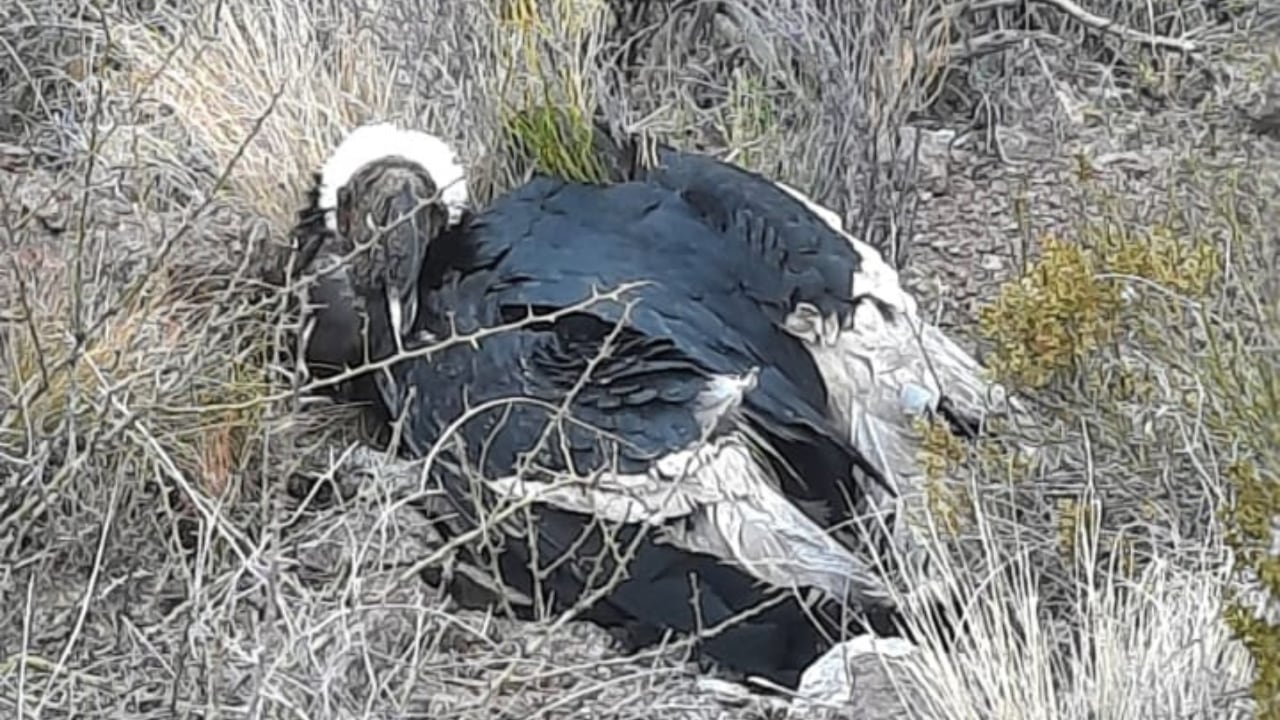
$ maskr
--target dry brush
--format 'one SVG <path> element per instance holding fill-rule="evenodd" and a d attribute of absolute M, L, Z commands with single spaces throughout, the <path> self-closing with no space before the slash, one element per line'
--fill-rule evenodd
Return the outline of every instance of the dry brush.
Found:
<path fill-rule="evenodd" d="M 292 333 L 286 234 L 317 162 L 346 128 L 384 117 L 440 132 L 463 151 L 481 202 L 540 167 L 587 177 L 599 172 L 583 122 L 593 117 L 734 159 L 803 188 L 841 213 L 852 230 L 903 262 L 924 254 L 910 243 L 929 215 L 922 175 L 974 172 L 926 143 L 987 145 L 969 159 L 1006 156 L 1010 127 L 1043 136 L 1055 159 L 1083 147 L 1054 187 L 1073 202 L 1064 225 L 1041 228 L 1034 204 L 1014 202 L 1023 221 L 1005 233 L 1022 266 L 967 329 L 996 370 L 1024 387 L 1046 422 L 1023 439 L 1043 449 L 1035 465 L 1014 464 L 998 441 L 967 450 L 938 434 L 934 507 L 938 572 L 969 601 L 967 638 L 954 654 L 926 650 L 902 676 L 924 690 L 912 700 L 920 717 L 1240 717 L 1250 681 L 1258 717 L 1274 717 L 1279 658 L 1273 626 L 1257 619 L 1259 581 L 1277 592 L 1268 532 L 1276 511 L 1276 168 L 1229 114 L 1276 70 L 1249 35 L 1276 21 L 1261 8 L 1209 2 L 786 2 L 609 4 L 584 0 L 141 3 L 11 3 L 1 10 L 0 232 L 3 236 L 0 443 L 1 705 L 25 715 L 75 710 L 119 715 L 455 716 L 679 713 L 698 718 L 723 710 L 693 686 L 678 648 L 619 659 L 589 627 L 513 623 L 457 607 L 410 571 L 449 555 L 405 502 L 418 494 L 417 475 L 356 450 L 350 414 L 311 401 L 279 351 Z M 1145 146 L 1126 151 L 1147 162 L 1138 185 L 1115 180 L 1117 159 L 1080 139 L 1147 133 L 1137 106 L 1180 127 L 1216 129 L 1169 135 L 1160 161 Z"/>

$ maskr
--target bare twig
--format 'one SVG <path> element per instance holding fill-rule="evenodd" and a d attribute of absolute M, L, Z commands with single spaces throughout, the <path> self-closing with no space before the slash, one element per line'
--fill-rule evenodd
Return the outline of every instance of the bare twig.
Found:
<path fill-rule="evenodd" d="M 1117 22 L 1089 12 L 1071 0 L 1035 0 L 1060 11 L 1084 25 L 1093 29 L 1112 34 L 1129 41 L 1176 50 L 1186 53 L 1195 53 L 1200 51 L 1199 45 L 1193 41 L 1181 38 L 1173 38 L 1156 35 L 1132 29 Z"/>

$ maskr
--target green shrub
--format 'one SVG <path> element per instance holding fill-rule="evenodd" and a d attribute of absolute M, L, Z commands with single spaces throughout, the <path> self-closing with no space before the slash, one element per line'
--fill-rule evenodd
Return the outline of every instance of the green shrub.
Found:
<path fill-rule="evenodd" d="M 1202 471 L 1220 480 L 1213 501 L 1242 581 L 1256 592 L 1232 592 L 1223 618 L 1250 653 L 1257 667 L 1252 693 L 1257 718 L 1280 719 L 1280 626 L 1258 604 L 1274 606 L 1280 596 L 1280 558 L 1272 554 L 1275 526 L 1280 513 L 1280 379 L 1274 354 L 1279 337 L 1273 281 L 1266 280 L 1272 190 L 1240 187 L 1242 174 L 1229 170 L 1224 178 L 1189 163 L 1181 189 L 1209 206 L 1207 211 L 1187 199 L 1171 197 L 1167 217 L 1155 222 L 1133 221 L 1115 199 L 1099 191 L 1096 175 L 1084 162 L 1078 174 L 1086 196 L 1084 219 L 1072 228 L 1071 239 L 1051 234 L 1042 238 L 1039 256 L 979 312 L 979 329 L 993 347 L 988 366 L 1000 380 L 1055 400 L 1056 416 L 1090 429 L 1090 451 L 1101 455 L 1108 444 L 1124 451 L 1135 418 L 1179 414 L 1185 423 L 1203 431 L 1187 441 L 1215 465 Z M 1055 504 L 1059 550 L 1068 561 L 1077 553 L 1074 543 L 1082 528 L 1093 536 L 1102 517 L 1115 510 L 1105 503 L 1060 497 Z M 1129 461 L 1090 482 L 1106 486 L 1121 478 L 1133 483 L 1139 467 Z M 1148 497 L 1134 518 L 1154 526 L 1161 515 L 1155 499 Z M 1142 464 L 1173 473 L 1174 456 L 1153 456 Z M 1122 564 L 1130 571 L 1135 557 L 1131 541 L 1121 536 Z M 1104 461 L 1093 456 L 1089 468 Z M 1195 494 L 1194 484 L 1180 491 Z"/>

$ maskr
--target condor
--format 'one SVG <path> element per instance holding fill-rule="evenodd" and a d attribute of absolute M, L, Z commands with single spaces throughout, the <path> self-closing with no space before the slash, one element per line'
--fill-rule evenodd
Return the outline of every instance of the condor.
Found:
<path fill-rule="evenodd" d="M 375 372 L 376 400 L 388 417 L 399 418 L 405 454 L 430 460 L 429 473 L 457 507 L 455 534 L 488 531 L 471 544 L 477 561 L 497 567 L 505 584 L 536 610 L 573 610 L 601 624 L 623 628 L 637 646 L 670 631 L 697 636 L 701 652 L 728 667 L 794 687 L 802 670 L 846 631 L 886 627 L 895 603 L 868 558 L 875 532 L 857 519 L 875 498 L 894 497 L 895 448 L 909 445 L 904 417 L 928 404 L 945 409 L 944 386 L 956 382 L 963 412 L 977 380 L 976 363 L 961 353 L 941 382 L 918 377 L 911 361 L 930 349 L 885 351 L 886 338 L 906 339 L 893 323 L 913 321 L 914 306 L 873 251 L 853 241 L 799 193 L 707 158 L 667 152 L 662 165 L 627 181 L 593 186 L 539 176 L 475 213 L 468 206 L 462 179 L 452 152 L 438 137 L 374 124 L 350 133 L 323 171 L 299 232 L 311 247 L 372 245 L 380 254 L 343 277 L 341 293 L 318 311 L 308 357 L 350 365 L 429 339 L 436 347 Z M 347 328 L 355 296 L 364 313 L 382 317 L 357 339 Z M 868 337 L 863 304 L 874 307 L 878 332 Z M 887 409 L 882 396 L 898 382 L 898 405 Z M 952 354 L 961 352 L 937 333 L 933 342 Z"/>

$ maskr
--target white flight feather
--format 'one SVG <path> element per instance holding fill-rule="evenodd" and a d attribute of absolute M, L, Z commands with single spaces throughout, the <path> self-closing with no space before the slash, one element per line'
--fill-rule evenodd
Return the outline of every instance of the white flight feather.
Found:
<path fill-rule="evenodd" d="M 728 560 L 761 581 L 780 588 L 818 587 L 838 600 L 846 599 L 863 606 L 891 605 L 891 593 L 872 567 L 813 521 L 783 494 L 770 468 L 757 460 L 755 444 L 745 431 L 734 430 L 658 459 L 647 473 L 631 474 L 603 471 L 586 478 L 565 474 L 533 480 L 511 475 L 486 481 L 493 489 L 515 500 L 535 500 L 614 522 L 641 523 L 652 526 L 667 543 L 689 550 Z M 716 377 L 700 399 L 700 420 L 706 429 L 727 420 L 755 380 L 754 372 L 743 377 Z"/>
<path fill-rule="evenodd" d="M 835 318 L 823 318 L 816 308 L 803 304 L 788 319 L 788 329 L 806 342 L 828 386 L 831 408 L 857 447 L 896 490 L 896 499 L 877 487 L 867 488 L 877 517 L 892 513 L 900 518 L 907 507 L 920 508 L 924 499 L 924 476 L 919 454 L 921 438 L 913 427 L 913 419 L 925 410 L 935 408 L 945 392 L 959 414 L 982 419 L 1001 407 L 1021 416 L 1024 410 L 1000 385 L 988 379 L 979 363 L 938 328 L 921 320 L 916 300 L 902 288 L 897 273 L 874 248 L 846 232 L 837 214 L 784 183 L 775 183 L 848 241 L 862 261 L 852 280 L 855 294 L 872 296 L 894 311 L 892 321 L 870 303 L 860 304 L 849 327 L 840 328 Z M 924 554 L 920 543 L 901 521 L 892 528 L 900 551 L 918 558 Z"/>

